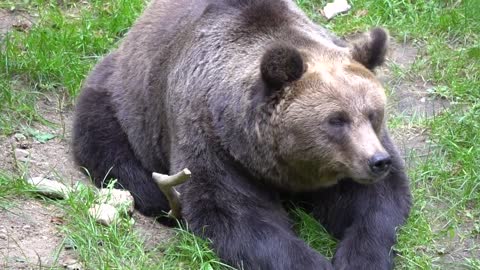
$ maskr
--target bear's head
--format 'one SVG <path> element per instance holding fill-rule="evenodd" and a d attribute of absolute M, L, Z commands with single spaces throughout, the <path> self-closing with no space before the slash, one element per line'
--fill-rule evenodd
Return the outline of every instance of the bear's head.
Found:
<path fill-rule="evenodd" d="M 303 190 L 334 185 L 339 179 L 350 178 L 357 182 L 365 184 L 377 182 L 389 172 L 392 161 L 389 154 L 381 143 L 382 135 L 385 131 L 385 117 L 386 97 L 384 89 L 375 76 L 372 70 L 384 61 L 389 35 L 382 29 L 376 28 L 349 43 L 345 48 L 328 50 L 321 48 L 298 49 L 290 45 L 276 43 L 267 49 L 261 60 L 261 75 L 269 95 L 277 98 L 272 110 L 270 120 L 273 126 L 271 134 L 276 142 L 277 160 L 282 163 L 280 185 L 299 190 Z"/>

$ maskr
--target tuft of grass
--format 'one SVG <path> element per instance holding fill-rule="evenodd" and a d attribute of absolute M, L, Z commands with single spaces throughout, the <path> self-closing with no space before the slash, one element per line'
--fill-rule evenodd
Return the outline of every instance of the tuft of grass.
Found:
<path fill-rule="evenodd" d="M 19 196 L 28 196 L 29 192 L 31 191 L 31 187 L 24 182 L 20 177 L 11 175 L 11 174 L 6 172 L 0 171 L 0 209 L 7 209 L 13 205 L 11 198 Z"/>
<path fill-rule="evenodd" d="M 311 215 L 300 208 L 296 208 L 291 211 L 296 224 L 296 231 L 301 238 L 311 247 L 316 250 L 323 255 L 330 259 L 333 258 L 334 253 L 337 242 L 337 240 L 331 236 L 321 224 Z"/>
<path fill-rule="evenodd" d="M 0 107 L 0 114 L 2 115 L 0 118 L 0 134 L 12 134 L 18 126 L 19 122 L 17 121 L 21 119 L 24 124 L 29 125 L 34 121 L 40 120 L 41 116 L 38 115 L 35 108 L 35 101 L 39 95 L 36 91 L 32 91 L 22 84 L 15 80 L 9 80 L 0 74 L 0 102 L 3 104 Z"/>
<path fill-rule="evenodd" d="M 182 269 L 198 269 L 203 270 L 226 269 L 236 269 L 226 264 L 221 262 L 217 255 L 211 249 L 209 241 L 200 238 L 192 234 L 188 229 L 188 225 L 180 225 L 179 228 L 175 229 L 176 233 L 176 239 L 173 244 L 167 246 L 164 259 L 162 262 L 163 269 L 176 269 L 179 267 Z"/>
<path fill-rule="evenodd" d="M 65 210 L 65 215 L 66 224 L 61 229 L 67 237 L 67 241 L 70 245 L 74 246 L 87 269 L 179 269 L 203 269 L 207 270 L 224 269 L 232 269 L 221 262 L 215 254 L 209 247 L 209 243 L 195 236 L 185 228 L 180 227 L 175 230 L 175 238 L 166 243 L 160 243 L 151 250 L 146 249 L 143 238 L 134 228 L 134 220 L 125 215 L 119 222 L 108 227 L 100 225 L 88 214 L 88 210 L 95 202 L 95 190 L 92 186 L 78 185 L 75 193 L 66 200 L 59 202 L 59 206 Z"/>
<path fill-rule="evenodd" d="M 155 251 L 147 252 L 139 235 L 133 231 L 133 220 L 126 215 L 118 220 L 120 221 L 108 227 L 99 224 L 88 214 L 88 210 L 95 202 L 95 191 L 93 187 L 82 185 L 77 185 L 75 192 L 65 200 L 56 202 L 57 206 L 65 210 L 65 225 L 60 228 L 67 237 L 65 241 L 75 249 L 87 269 L 153 269 L 153 265 L 158 264 L 161 257 L 156 255 Z"/>
<path fill-rule="evenodd" d="M 32 27 L 23 32 L 15 31 L 9 31 L 3 39 L 0 51 L 0 103 L 4 104 L 0 109 L 0 113 L 8 116 L 0 121 L 0 133 L 7 134 L 14 132 L 20 122 L 30 123 L 41 118 L 34 105 L 38 97 L 37 93 L 60 92 L 67 93 L 72 99 L 76 96 L 82 81 L 96 62 L 113 47 L 116 43 L 126 32 L 145 5 L 146 0 L 126 0 L 106 1 L 98 0 L 81 2 L 72 0 L 60 1 L 33 0 L 18 4 L 11 2 L 4 5 L 14 9 L 19 5 L 19 11 L 26 10 L 28 14 L 37 14 L 30 17 L 33 22 Z"/>

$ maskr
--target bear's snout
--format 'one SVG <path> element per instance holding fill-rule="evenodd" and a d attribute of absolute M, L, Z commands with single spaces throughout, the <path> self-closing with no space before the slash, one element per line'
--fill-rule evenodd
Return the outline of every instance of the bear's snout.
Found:
<path fill-rule="evenodd" d="M 377 176 L 382 175 L 388 172 L 391 166 L 392 162 L 391 156 L 385 153 L 375 153 L 368 161 L 368 165 L 370 169 L 371 173 Z"/>

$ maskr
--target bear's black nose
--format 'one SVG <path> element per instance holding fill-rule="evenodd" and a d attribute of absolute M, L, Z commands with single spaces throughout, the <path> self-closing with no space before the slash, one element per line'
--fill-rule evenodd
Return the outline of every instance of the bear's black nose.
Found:
<path fill-rule="evenodd" d="M 383 153 L 379 154 L 376 154 L 371 157 L 368 162 L 368 164 L 372 173 L 377 174 L 381 174 L 387 171 L 390 167 L 392 162 L 391 158 L 388 154 L 384 154 Z"/>

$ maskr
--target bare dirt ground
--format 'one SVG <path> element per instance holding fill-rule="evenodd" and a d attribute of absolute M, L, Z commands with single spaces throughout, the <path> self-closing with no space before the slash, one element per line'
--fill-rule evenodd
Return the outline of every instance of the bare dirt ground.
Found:
<path fill-rule="evenodd" d="M 428 91 L 435 86 L 419 77 L 410 78 L 406 80 L 396 78 L 393 73 L 393 67 L 396 66 L 406 71 L 415 61 L 418 56 L 418 49 L 411 44 L 402 44 L 395 42 L 391 42 L 390 50 L 387 57 L 387 64 L 378 70 L 377 74 L 379 78 L 387 88 L 390 94 L 388 102 L 388 110 L 390 117 L 400 117 L 410 119 L 417 117 L 420 118 L 430 118 L 447 108 L 449 105 L 448 101 L 431 95 Z M 429 152 L 431 145 L 426 143 L 427 135 L 427 131 L 413 124 L 398 130 L 391 130 L 394 139 L 398 147 L 406 162 L 407 167 L 415 166 L 412 162 L 418 157 L 427 156 Z"/>
<path fill-rule="evenodd" d="M 7 210 L 4 209 L 0 211 L 0 220 L 2 220 L 0 227 L 0 268 L 5 269 L 42 269 L 61 265 L 64 266 L 75 263 L 76 259 L 75 252 L 61 247 L 64 238 L 58 231 L 56 227 L 62 220 L 63 213 L 57 208 L 45 205 L 35 200 L 22 200 L 15 201 L 15 205 Z"/>
<path fill-rule="evenodd" d="M 26 12 L 18 11 L 8 11 L 0 8 L 0 42 L 2 39 L 3 35 L 12 29 L 16 29 L 20 31 L 26 30 L 33 24 L 34 20 L 32 15 Z"/>
<path fill-rule="evenodd" d="M 0 168 L 7 171 L 23 173 L 27 177 L 41 176 L 71 185 L 78 181 L 90 182 L 74 165 L 71 156 L 70 141 L 72 118 L 72 106 L 65 106 L 65 98 L 60 95 L 50 95 L 41 99 L 37 105 L 42 116 L 52 124 L 48 125 L 33 124 L 29 129 L 7 137 L 0 137 Z M 61 221 L 63 213 L 60 209 L 33 199 L 18 199 L 7 209 L 0 208 L 0 269 L 39 269 L 53 267 L 63 268 L 70 264 L 69 269 L 75 269 L 76 255 L 72 250 L 65 249 L 62 244 L 66 237 L 59 232 L 57 227 Z M 447 102 L 429 96 L 428 90 L 432 85 L 417 78 L 407 81 L 395 79 L 390 68 L 383 68 L 377 73 L 393 94 L 390 98 L 390 109 L 394 115 L 402 115 L 409 116 L 416 115 L 431 117 L 447 106 Z M 408 160 L 410 151 L 414 150 L 420 153 L 428 153 L 425 131 L 413 126 L 410 129 L 392 133 L 402 152 Z M 136 228 L 146 238 L 148 248 L 170 237 L 169 229 L 162 226 L 153 220 L 135 213 Z M 393 43 L 387 67 L 393 64 L 406 68 L 414 62 L 418 54 L 417 50 L 413 45 Z M 0 41 L 5 33 L 15 27 L 30 27 L 32 19 L 19 11 L 14 13 L 0 9 Z M 15 149 L 27 151 L 26 162 L 15 158 Z M 38 134 L 53 135 L 53 138 L 43 142 L 38 142 Z"/>

